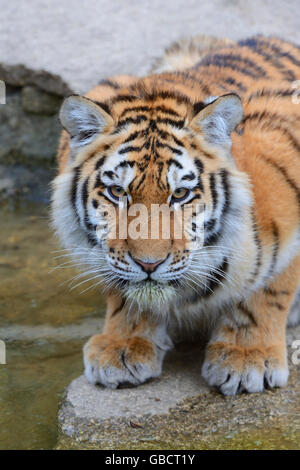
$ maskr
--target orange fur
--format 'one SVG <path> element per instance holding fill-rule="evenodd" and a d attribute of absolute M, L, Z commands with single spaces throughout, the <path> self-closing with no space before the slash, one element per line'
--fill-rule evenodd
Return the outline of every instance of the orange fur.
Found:
<path fill-rule="evenodd" d="M 293 81 L 300 76 L 300 51 L 298 47 L 278 39 L 266 39 L 259 37 L 249 41 L 223 46 L 216 42 L 216 49 L 210 47 L 205 51 L 192 47 L 173 48 L 159 64 L 159 70 L 168 70 L 175 62 L 177 69 L 140 79 L 133 77 L 116 77 L 104 82 L 86 95 L 99 105 L 99 114 L 105 122 L 104 130 L 90 143 L 79 149 L 74 160 L 70 156 L 70 136 L 65 130 L 62 135 L 58 155 L 60 176 L 73 174 L 75 167 L 80 168 L 79 182 L 87 181 L 87 202 L 106 210 L 110 204 L 103 195 L 104 186 L 97 185 L 98 162 L 109 158 L 128 142 L 125 167 L 138 168 L 137 174 L 126 190 L 134 203 L 142 203 L 149 208 L 151 204 L 166 203 L 170 193 L 168 161 L 185 151 L 192 162 L 197 162 L 202 183 L 193 191 L 199 200 L 211 207 L 215 202 L 217 189 L 213 174 L 222 182 L 224 194 L 234 185 L 240 185 L 241 199 L 245 198 L 242 188 L 251 195 L 252 205 L 246 209 L 241 222 L 244 226 L 244 237 L 239 249 L 247 261 L 230 260 L 236 268 L 227 267 L 225 260 L 218 270 L 225 273 L 227 269 L 240 279 L 234 288 L 227 287 L 229 294 L 224 303 L 224 313 L 220 306 L 222 297 L 221 288 L 213 283 L 215 302 L 206 291 L 197 300 L 200 311 L 210 309 L 220 312 L 206 352 L 203 374 L 210 384 L 218 386 L 225 395 L 244 390 L 251 392 L 263 390 L 265 380 L 270 387 L 284 385 L 287 378 L 285 335 L 286 320 L 299 286 L 300 275 L 299 246 L 295 237 L 299 229 L 300 185 L 300 108 L 292 102 Z M 85 363 L 90 372 L 99 367 L 98 381 L 113 388 L 123 381 L 138 383 L 159 374 L 163 354 L 171 345 L 166 331 L 162 334 L 160 328 L 162 321 L 146 310 L 139 316 L 131 317 L 122 293 L 115 286 L 108 294 L 108 309 L 104 333 L 91 338 L 85 347 Z M 172 234 L 169 240 L 114 239 L 107 241 L 112 263 L 125 262 L 128 251 L 134 259 L 165 259 L 171 255 L 178 264 L 190 249 L 186 239 L 174 240 Z M 237 93 L 243 102 L 244 117 L 231 135 L 233 161 L 228 158 L 228 149 L 210 141 L 203 122 L 214 114 L 220 101 L 207 104 L 208 97 Z M 188 304 L 191 311 L 196 309 L 190 296 L 182 308 Z M 133 371 L 142 364 L 146 372 L 140 375 Z M 192 65 L 201 56 L 200 63 L 186 69 L 186 64 Z"/>

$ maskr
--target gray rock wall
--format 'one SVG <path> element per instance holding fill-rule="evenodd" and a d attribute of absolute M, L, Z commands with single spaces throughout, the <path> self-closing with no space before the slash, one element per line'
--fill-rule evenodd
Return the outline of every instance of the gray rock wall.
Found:
<path fill-rule="evenodd" d="M 49 181 L 54 175 L 56 166 L 55 157 L 61 128 L 58 117 L 58 113 L 63 97 L 71 93 L 70 89 L 59 77 L 44 71 L 33 71 L 21 65 L 17 66 L 9 66 L 0 64 L 0 79 L 4 81 L 6 90 L 5 103 L 0 105 L 0 201 L 16 199 L 28 199 L 36 201 L 45 202 L 49 201 Z"/>

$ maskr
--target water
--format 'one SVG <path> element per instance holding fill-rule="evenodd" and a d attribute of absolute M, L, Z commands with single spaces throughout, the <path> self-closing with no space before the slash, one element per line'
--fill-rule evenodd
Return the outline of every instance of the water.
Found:
<path fill-rule="evenodd" d="M 1 208 L 0 218 L 0 338 L 6 342 L 6 365 L 0 365 L 0 449 L 50 449 L 56 446 L 57 434 L 57 411 L 62 392 L 67 384 L 82 372 L 82 345 L 88 337 L 101 327 L 104 313 L 104 303 L 100 293 L 93 289 L 80 296 L 80 288 L 70 291 L 68 280 L 77 273 L 68 269 L 51 270 L 59 263 L 54 258 L 59 247 L 49 228 L 48 214 L 44 207 L 32 206 L 13 211 Z"/>

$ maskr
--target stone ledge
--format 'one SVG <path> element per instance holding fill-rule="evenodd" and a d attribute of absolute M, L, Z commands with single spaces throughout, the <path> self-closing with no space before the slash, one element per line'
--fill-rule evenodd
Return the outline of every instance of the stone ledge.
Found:
<path fill-rule="evenodd" d="M 61 437 L 57 448 L 62 448 L 149 449 L 175 449 L 186 448 L 190 449 L 223 448 L 287 448 L 300 448 L 300 368 L 290 364 L 291 373 L 288 386 L 283 389 L 257 394 L 244 394 L 234 397 L 224 397 L 207 387 L 200 375 L 201 363 L 201 348 L 182 346 L 174 352 L 170 353 L 166 359 L 163 373 L 161 377 L 139 387 L 108 390 L 100 386 L 90 386 L 83 375 L 73 381 L 67 389 L 59 414 Z M 300 326 L 288 331 L 288 344 L 300 337 Z M 293 351 L 289 346 L 289 358 Z"/>

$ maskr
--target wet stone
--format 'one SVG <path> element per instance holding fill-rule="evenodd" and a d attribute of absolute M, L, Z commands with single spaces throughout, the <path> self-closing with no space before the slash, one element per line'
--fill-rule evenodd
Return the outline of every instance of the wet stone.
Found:
<path fill-rule="evenodd" d="M 60 430 L 60 437 L 57 448 L 87 449 L 91 448 L 120 449 L 191 449 L 230 448 L 300 449 L 300 366 L 294 365 L 290 361 L 290 379 L 286 389 L 268 390 L 261 394 L 244 394 L 232 397 L 224 397 L 206 385 L 200 375 L 203 347 L 182 345 L 167 356 L 162 376 L 138 387 L 125 387 L 115 390 L 108 390 L 101 386 L 91 386 L 83 375 L 76 379 L 67 388 L 59 414 Z M 294 351 L 291 345 L 294 340 L 300 337 L 300 326 L 288 330 L 288 356 L 290 360 Z"/>

